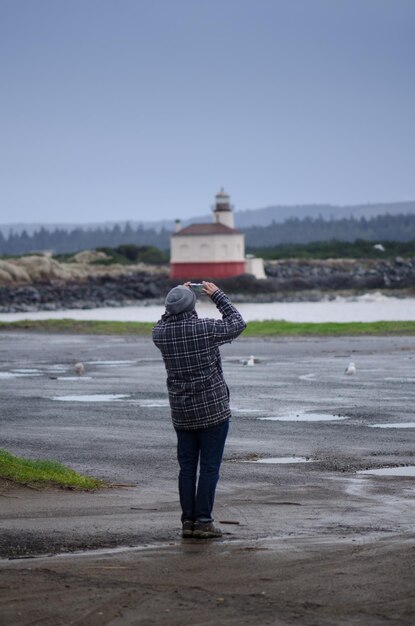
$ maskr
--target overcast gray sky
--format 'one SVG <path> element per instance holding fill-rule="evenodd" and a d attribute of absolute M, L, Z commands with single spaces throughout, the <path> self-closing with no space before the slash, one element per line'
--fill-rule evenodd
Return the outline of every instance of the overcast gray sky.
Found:
<path fill-rule="evenodd" d="M 415 117 L 415 3 L 411 0 L 0 0 L 0 222 L 80 222 L 124 219 L 149 220 L 205 214 L 221 184 L 230 192 L 237 209 L 256 208 L 268 205 L 326 202 L 342 204 L 415 199 Z"/>

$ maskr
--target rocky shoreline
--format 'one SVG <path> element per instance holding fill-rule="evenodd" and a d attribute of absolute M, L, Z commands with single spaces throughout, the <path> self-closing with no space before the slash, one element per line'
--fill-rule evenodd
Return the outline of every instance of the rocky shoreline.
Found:
<path fill-rule="evenodd" d="M 392 261 L 354 260 L 294 260 L 270 261 L 265 264 L 267 279 L 258 280 L 248 275 L 216 281 L 237 302 L 306 301 L 319 301 L 333 298 L 339 295 L 355 295 L 376 290 L 388 294 L 402 297 L 415 295 L 415 259 L 405 259 L 398 257 Z M 82 309 L 105 307 L 114 307 L 162 302 L 167 291 L 178 282 L 168 278 L 167 267 L 162 271 L 134 271 L 131 265 L 117 272 L 100 268 L 100 273 L 85 272 L 85 276 L 67 276 L 45 275 L 29 283 L 16 280 L 14 284 L 0 285 L 0 313 L 31 312 L 43 310 Z"/>

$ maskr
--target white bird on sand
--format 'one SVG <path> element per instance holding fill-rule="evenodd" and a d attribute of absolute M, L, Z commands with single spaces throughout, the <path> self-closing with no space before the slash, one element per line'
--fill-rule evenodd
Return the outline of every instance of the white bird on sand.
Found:
<path fill-rule="evenodd" d="M 356 367 L 354 362 L 350 362 L 348 366 L 345 370 L 345 374 L 349 375 L 353 375 L 356 374 Z"/>
<path fill-rule="evenodd" d="M 83 363 L 81 362 L 79 362 L 75 364 L 74 368 L 75 372 L 78 376 L 82 376 L 85 372 L 85 368 Z"/>
<path fill-rule="evenodd" d="M 253 355 L 250 355 L 248 359 L 245 364 L 248 366 L 254 366 L 255 364 L 255 359 Z"/>

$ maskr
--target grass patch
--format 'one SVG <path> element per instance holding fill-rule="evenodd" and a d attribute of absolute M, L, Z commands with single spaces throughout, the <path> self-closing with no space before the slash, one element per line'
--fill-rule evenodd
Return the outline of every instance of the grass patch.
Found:
<path fill-rule="evenodd" d="M 322 336 L 329 335 L 386 335 L 390 334 L 405 335 L 411 335 L 415 334 L 415 321 L 395 321 L 361 322 L 337 323 L 330 322 L 324 323 L 301 323 L 289 322 L 282 320 L 266 320 L 262 321 L 255 321 L 249 322 L 247 328 L 244 332 L 244 336 L 273 336 L 318 335 Z"/>
<path fill-rule="evenodd" d="M 65 332 L 78 334 L 117 335 L 128 335 L 151 336 L 151 330 L 154 325 L 154 322 L 130 322 L 108 321 L 79 320 L 67 319 L 48 319 L 46 320 L 22 320 L 14 322 L 0 322 L 0 330 L 24 330 L 50 332 Z"/>
<path fill-rule="evenodd" d="M 336 323 L 298 323 L 281 320 L 250 321 L 242 336 L 257 337 L 263 336 L 340 335 L 386 335 L 390 334 L 403 335 L 415 335 L 415 321 L 391 321 Z M 64 319 L 53 319 L 49 320 L 25 320 L 14 322 L 0 322 L 0 330 L 25 330 L 32 331 L 78 333 L 104 335 L 133 335 L 151 337 L 152 322 L 91 321 Z"/>
<path fill-rule="evenodd" d="M 104 482 L 100 480 L 82 475 L 60 463 L 55 461 L 43 460 L 31 460 L 18 457 L 5 450 L 0 448 L 0 478 L 7 479 L 22 485 L 33 485 L 42 486 L 53 485 L 61 487 L 83 490 L 92 490 L 104 486 Z"/>
<path fill-rule="evenodd" d="M 247 252 L 253 252 L 256 256 L 271 260 L 302 259 L 392 259 L 397 256 L 406 257 L 415 257 L 415 240 L 407 241 L 401 241 L 377 240 L 371 241 L 358 239 L 353 242 L 334 240 L 296 244 L 290 243 L 264 247 L 258 246 L 254 247 L 247 246 Z M 374 248 L 374 244 L 382 244 L 384 251 L 380 251 Z"/>

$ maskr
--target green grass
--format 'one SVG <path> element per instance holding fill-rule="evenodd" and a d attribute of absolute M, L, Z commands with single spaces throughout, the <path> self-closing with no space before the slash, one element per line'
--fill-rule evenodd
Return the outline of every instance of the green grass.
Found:
<path fill-rule="evenodd" d="M 0 479 L 7 479 L 19 484 L 42 486 L 53 485 L 61 487 L 83 490 L 90 490 L 105 486 L 103 481 L 82 475 L 60 463 L 55 461 L 43 460 L 30 460 L 15 456 L 9 452 L 0 448 Z"/>
<path fill-rule="evenodd" d="M 0 322 L 0 330 L 30 330 L 48 332 L 58 332 L 79 333 L 103 335 L 113 335 L 132 334 L 142 336 L 151 336 L 151 330 L 154 325 L 154 322 L 128 322 L 106 321 L 79 320 L 65 319 L 48 319 L 46 320 L 23 320 L 15 322 Z"/>
<path fill-rule="evenodd" d="M 388 334 L 415 335 L 415 321 L 395 321 L 336 323 L 297 323 L 280 320 L 250 321 L 242 336 L 257 337 L 263 336 L 328 335 L 383 335 Z M 49 332 L 58 332 L 106 335 L 133 335 L 150 337 L 154 322 L 127 322 L 105 321 L 79 321 L 67 319 L 54 320 L 24 320 L 16 322 L 0 322 L 0 331 L 21 330 Z"/>
<path fill-rule="evenodd" d="M 398 241 L 381 240 L 371 241 L 359 239 L 353 242 L 341 241 L 334 240 L 330 241 L 312 242 L 305 244 L 290 244 L 290 243 L 264 247 L 258 246 L 254 248 L 247 245 L 247 252 L 254 253 L 257 257 L 262 257 L 268 260 L 301 259 L 318 259 L 322 260 L 331 258 L 342 259 L 391 259 L 397 256 L 406 257 L 415 257 L 415 240 L 402 242 Z M 381 243 L 385 250 L 384 252 L 374 249 L 375 243 Z"/>
<path fill-rule="evenodd" d="M 338 323 L 329 322 L 325 323 L 299 323 L 289 322 L 282 320 L 266 320 L 262 321 L 255 321 L 249 322 L 247 328 L 244 332 L 244 336 L 274 336 L 317 335 L 321 336 L 328 335 L 385 335 L 389 334 L 406 335 L 411 335 L 415 334 L 415 321 L 396 321 L 360 322 Z"/>

